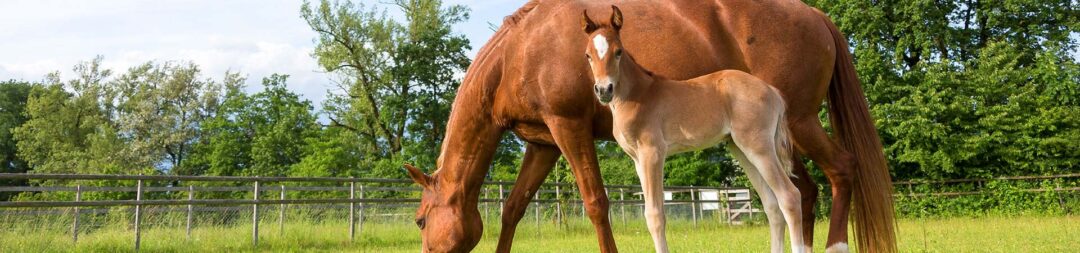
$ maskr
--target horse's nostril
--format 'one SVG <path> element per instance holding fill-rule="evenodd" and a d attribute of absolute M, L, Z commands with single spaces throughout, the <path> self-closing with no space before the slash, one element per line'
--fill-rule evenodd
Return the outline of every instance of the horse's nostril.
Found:
<path fill-rule="evenodd" d="M 609 93 L 611 93 L 613 90 L 613 85 L 611 84 L 610 83 L 607 87 L 606 91 Z"/>

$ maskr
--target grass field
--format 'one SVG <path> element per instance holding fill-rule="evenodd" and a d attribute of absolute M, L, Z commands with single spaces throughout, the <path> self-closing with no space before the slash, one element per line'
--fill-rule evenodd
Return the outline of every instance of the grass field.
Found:
<path fill-rule="evenodd" d="M 265 224 L 258 249 L 252 248 L 250 225 L 227 228 L 196 228 L 190 241 L 186 238 L 183 228 L 169 229 L 155 228 L 144 230 L 141 249 L 148 252 L 417 252 L 419 248 L 419 233 L 409 224 L 366 224 L 356 243 L 349 243 L 346 225 L 328 224 L 287 224 L 283 237 L 277 229 L 277 224 Z M 901 252 L 1076 252 L 1080 247 L 1080 216 L 1059 216 L 1055 217 L 1009 217 L 930 219 L 903 219 L 899 221 L 898 241 Z M 129 229 L 100 229 L 80 236 L 79 243 L 72 243 L 70 234 L 59 232 L 40 232 L 32 229 L 0 232 L 0 252 L 128 252 L 132 250 L 133 234 Z M 767 252 L 767 227 L 759 225 L 735 226 L 703 224 L 696 228 L 689 222 L 674 222 L 669 225 L 668 236 L 672 252 Z M 545 223 L 538 232 L 535 224 L 525 220 L 520 226 L 514 247 L 515 252 L 596 252 L 597 244 L 591 226 L 582 219 L 561 228 Z M 652 248 L 648 233 L 642 221 L 625 225 L 616 222 L 614 229 L 617 242 L 621 252 L 650 252 Z M 498 227 L 498 223 L 486 225 L 483 239 L 474 252 L 493 252 L 497 242 Z M 822 222 L 816 228 L 815 251 L 823 252 L 826 227 Z"/>

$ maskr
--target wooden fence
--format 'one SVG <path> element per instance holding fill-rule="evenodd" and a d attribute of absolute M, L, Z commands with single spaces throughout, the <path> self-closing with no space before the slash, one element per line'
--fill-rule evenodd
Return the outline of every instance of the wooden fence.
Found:
<path fill-rule="evenodd" d="M 348 204 L 349 240 L 354 240 L 364 221 L 364 204 L 386 204 L 417 203 L 420 189 L 409 180 L 317 177 L 270 177 L 122 175 L 32 174 L 0 174 L 0 179 L 71 181 L 104 181 L 108 182 L 135 181 L 135 187 L 112 186 L 0 186 L 0 192 L 65 192 L 75 194 L 72 200 L 20 201 L 10 201 L 0 202 L 0 208 L 49 208 L 66 207 L 75 209 L 72 221 L 72 240 L 78 241 L 81 207 L 133 207 L 134 248 L 137 252 L 141 244 L 141 231 L 143 208 L 149 206 L 186 206 L 186 232 L 190 239 L 193 216 L 197 206 L 251 206 L 252 230 L 252 244 L 258 247 L 260 206 L 279 205 L 278 224 L 284 231 L 285 208 L 290 205 L 333 204 Z M 541 204 L 551 204 L 557 224 L 562 224 L 566 211 L 564 205 L 573 204 L 579 206 L 583 217 L 585 211 L 580 199 L 576 197 L 575 185 L 563 183 L 546 183 L 532 201 L 535 220 L 538 227 L 540 222 Z M 695 225 L 704 215 L 701 204 L 716 204 L 726 208 L 740 203 L 729 203 L 726 197 L 713 200 L 700 200 L 701 191 L 749 191 L 745 188 L 733 187 L 714 187 L 668 186 L 667 190 L 689 193 L 689 200 L 684 197 L 666 201 L 668 205 L 688 206 Z M 623 223 L 627 222 L 627 207 L 640 209 L 643 201 L 637 193 L 641 187 L 634 185 L 610 185 L 605 187 L 612 201 L 611 214 L 618 210 Z M 513 182 L 485 182 L 480 201 L 485 213 L 494 212 L 490 205 L 497 205 L 499 212 Z M 118 200 L 84 200 L 84 194 L 94 192 L 134 192 L 134 199 Z M 339 192 L 346 191 L 348 198 L 287 198 L 287 192 Z M 250 198 L 240 199 L 234 198 L 196 199 L 196 192 L 247 192 Z M 251 186 L 195 186 L 196 182 L 225 182 L 247 184 Z M 396 192 L 407 197 L 373 198 L 364 195 L 373 192 Z M 164 193 L 168 196 L 186 195 L 185 199 L 146 199 L 147 193 Z M 332 184 L 338 186 L 292 186 L 285 183 L 311 183 Z M 162 183 L 166 186 L 146 186 L 150 182 Z M 277 198 L 264 198 L 268 193 L 276 193 Z M 725 210 L 722 215 L 730 214 Z M 732 200 L 746 202 L 750 200 Z"/>

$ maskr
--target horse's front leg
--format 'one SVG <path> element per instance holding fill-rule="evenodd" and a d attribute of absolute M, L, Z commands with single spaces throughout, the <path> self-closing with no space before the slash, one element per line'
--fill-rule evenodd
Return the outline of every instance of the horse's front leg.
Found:
<path fill-rule="evenodd" d="M 591 121 L 585 119 L 556 116 L 551 116 L 546 122 L 550 128 L 554 140 L 571 166 L 587 213 L 595 228 L 600 245 L 600 251 L 605 253 L 612 252 L 617 252 L 608 215 L 609 211 L 609 201 L 602 180 L 596 154 Z"/>
<path fill-rule="evenodd" d="M 659 253 L 664 253 L 668 252 L 668 248 L 666 238 L 666 219 L 664 209 L 663 168 L 666 155 L 664 148 L 657 145 L 651 145 L 647 146 L 639 146 L 634 151 L 635 166 L 637 171 L 642 188 L 645 201 L 644 212 L 645 218 L 654 243 L 655 251 Z"/>
<path fill-rule="evenodd" d="M 541 185 L 554 166 L 560 155 L 558 148 L 554 146 L 532 143 L 528 143 L 526 147 L 521 169 L 513 188 L 504 206 L 502 214 L 502 228 L 496 252 L 505 253 L 509 253 L 517 226 L 524 214 L 528 206 L 530 199 L 534 196 Z"/>

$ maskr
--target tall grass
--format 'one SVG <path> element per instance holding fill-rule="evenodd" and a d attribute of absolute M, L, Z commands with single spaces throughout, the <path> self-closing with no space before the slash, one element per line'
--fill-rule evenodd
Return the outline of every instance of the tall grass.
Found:
<path fill-rule="evenodd" d="M 420 244 L 419 232 L 408 222 L 365 223 L 354 242 L 349 242 L 347 225 L 340 221 L 307 222 L 301 221 L 289 221 L 282 232 L 274 221 L 261 223 L 260 243 L 257 248 L 252 245 L 251 224 L 196 228 L 188 240 L 183 227 L 153 227 L 143 230 L 141 250 L 148 252 L 417 252 Z M 1041 217 L 1037 216 L 1016 217 L 951 218 L 939 219 L 901 219 L 898 226 L 899 246 L 902 252 L 1070 252 L 1080 248 L 1080 217 L 1072 216 Z M 11 228 L 0 232 L 0 252 L 130 252 L 133 248 L 133 233 L 130 226 L 106 226 L 80 235 L 79 242 L 73 244 L 70 233 L 61 230 L 23 229 Z M 668 238 L 673 252 L 764 252 L 768 250 L 767 227 L 759 225 L 733 226 L 721 225 L 713 221 L 701 222 L 696 228 L 691 222 L 675 220 L 669 223 Z M 561 227 L 546 221 L 538 227 L 530 220 L 525 220 L 519 227 L 514 247 L 515 252 L 597 252 L 597 242 L 591 226 L 585 219 L 572 219 Z M 615 237 L 621 252 L 651 252 L 652 243 L 643 222 L 639 220 L 625 225 L 616 220 L 614 225 Z M 483 239 L 474 252 L 493 252 L 498 239 L 498 222 L 486 224 Z M 816 225 L 815 251 L 823 252 L 828 224 L 820 223 Z"/>

